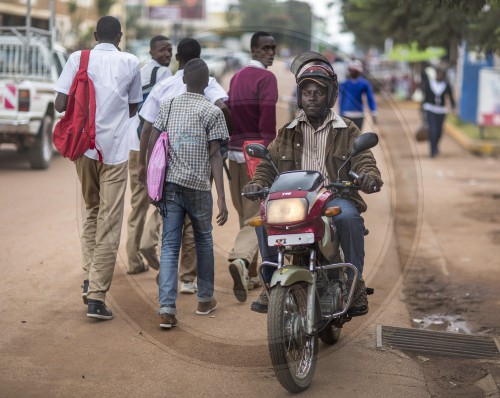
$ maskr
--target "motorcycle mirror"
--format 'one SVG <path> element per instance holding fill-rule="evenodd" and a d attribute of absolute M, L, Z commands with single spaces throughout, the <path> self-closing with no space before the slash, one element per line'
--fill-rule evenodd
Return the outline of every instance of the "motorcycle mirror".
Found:
<path fill-rule="evenodd" d="M 265 146 L 261 144 L 254 143 L 252 144 L 248 144 L 245 148 L 246 153 L 251 157 L 256 158 L 258 158 L 266 160 L 271 160 L 270 158 L 270 154 L 266 147 Z"/>
<path fill-rule="evenodd" d="M 274 169 L 277 175 L 279 175 L 279 172 L 276 166 L 272 160 L 272 157 L 267 148 L 263 145 L 261 144 L 254 143 L 246 145 L 245 150 L 246 152 L 250 157 L 262 159 L 269 161 Z"/>
<path fill-rule="evenodd" d="M 377 145 L 379 140 L 377 134 L 372 132 L 368 132 L 358 136 L 354 141 L 353 146 L 351 152 L 349 156 L 352 157 L 368 149 L 372 148 Z"/>

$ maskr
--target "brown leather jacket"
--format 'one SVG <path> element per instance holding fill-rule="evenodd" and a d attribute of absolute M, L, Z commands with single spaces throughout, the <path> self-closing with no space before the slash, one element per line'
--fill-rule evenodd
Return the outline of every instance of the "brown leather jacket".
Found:
<path fill-rule="evenodd" d="M 279 171 L 282 172 L 301 169 L 303 136 L 299 123 L 293 121 L 280 129 L 276 137 L 268 147 L 273 160 Z M 338 169 L 347 158 L 353 142 L 360 132 L 353 122 L 348 119 L 342 118 L 348 128 L 331 128 L 331 133 L 327 141 L 326 167 L 330 181 L 336 181 Z M 359 173 L 363 172 L 369 174 L 376 179 L 379 188 L 383 185 L 380 172 L 376 165 L 376 161 L 371 151 L 367 150 L 352 158 L 340 173 L 340 179 L 344 181 L 351 180 L 348 176 L 349 169 Z M 251 182 L 263 187 L 270 187 L 276 176 L 276 172 L 270 163 L 263 160 L 259 165 Z M 360 212 L 365 212 L 368 207 L 358 192 L 353 190 L 350 198 Z"/>

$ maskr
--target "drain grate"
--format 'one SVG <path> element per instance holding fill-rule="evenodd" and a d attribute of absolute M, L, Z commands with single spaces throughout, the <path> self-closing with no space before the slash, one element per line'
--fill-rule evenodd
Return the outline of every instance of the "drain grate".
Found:
<path fill-rule="evenodd" d="M 490 337 L 458 334 L 454 333 L 440 332 L 418 329 L 410 329 L 377 325 L 377 347 L 387 346 L 404 351 L 409 351 L 423 353 L 431 355 L 460 357 L 465 358 L 500 358 L 500 348 L 495 340 Z"/>

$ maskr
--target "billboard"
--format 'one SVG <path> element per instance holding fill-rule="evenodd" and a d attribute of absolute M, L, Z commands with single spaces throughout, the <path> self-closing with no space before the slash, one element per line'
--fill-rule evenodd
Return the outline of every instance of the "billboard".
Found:
<path fill-rule="evenodd" d="M 146 15 L 151 19 L 158 19 L 175 21 L 184 20 L 200 20 L 205 18 L 205 0 L 146 0 L 146 4 L 147 10 Z"/>
<path fill-rule="evenodd" d="M 479 73 L 478 109 L 477 121 L 480 126 L 500 126 L 500 68 L 482 68 Z"/>

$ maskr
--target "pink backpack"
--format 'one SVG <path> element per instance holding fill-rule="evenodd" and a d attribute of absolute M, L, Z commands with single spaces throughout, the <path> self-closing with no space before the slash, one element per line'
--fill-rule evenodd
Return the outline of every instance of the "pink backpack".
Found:
<path fill-rule="evenodd" d="M 149 198 L 154 204 L 158 204 L 161 200 L 163 196 L 163 190 L 166 172 L 168 165 L 168 133 L 165 131 L 161 133 L 156 142 L 149 158 L 147 172 L 147 186 Z M 167 117 L 167 127 L 173 100 L 172 98 Z"/>
<path fill-rule="evenodd" d="M 168 164 L 168 136 L 167 132 L 162 132 L 158 138 L 149 159 L 147 173 L 147 188 L 149 197 L 153 203 L 158 203 L 162 198 L 164 184 L 166 171 Z"/>

